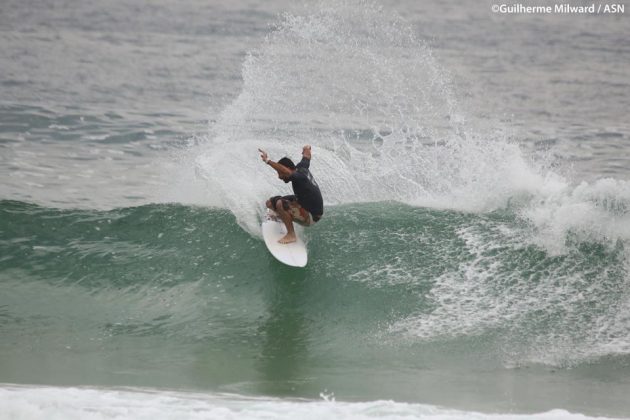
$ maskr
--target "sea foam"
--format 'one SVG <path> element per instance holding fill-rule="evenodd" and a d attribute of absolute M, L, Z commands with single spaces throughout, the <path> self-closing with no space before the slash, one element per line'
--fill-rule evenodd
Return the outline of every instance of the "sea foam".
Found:
<path fill-rule="evenodd" d="M 485 419 L 502 420 L 513 419 L 554 420 L 575 420 L 593 418 L 558 409 L 542 413 L 528 414 L 489 414 L 451 409 L 422 404 L 404 403 L 389 401 L 343 402 L 328 399 L 317 401 L 259 397 L 250 397 L 227 394 L 209 394 L 143 389 L 112 389 L 45 387 L 5 385 L 0 388 L 0 403 L 3 408 L 3 417 L 27 420 L 45 418 L 50 420 L 63 419 L 101 420 L 112 419 L 146 419 L 155 420 L 179 418 L 196 419 L 293 419 L 316 420 L 329 418 L 352 420 L 375 419 L 400 420 L 417 419 L 455 420 L 460 419 Z"/>

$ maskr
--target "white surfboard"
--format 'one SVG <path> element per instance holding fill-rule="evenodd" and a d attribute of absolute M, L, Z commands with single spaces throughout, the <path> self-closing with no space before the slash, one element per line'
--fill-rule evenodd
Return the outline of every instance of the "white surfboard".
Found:
<path fill-rule="evenodd" d="M 297 241 L 289 244 L 282 244 L 277 241 L 287 233 L 286 227 L 280 218 L 272 212 L 268 211 L 262 222 L 262 233 L 266 246 L 273 256 L 279 261 L 287 265 L 297 267 L 304 267 L 307 263 L 307 249 L 305 244 L 298 234 L 297 229 L 296 230 Z"/>

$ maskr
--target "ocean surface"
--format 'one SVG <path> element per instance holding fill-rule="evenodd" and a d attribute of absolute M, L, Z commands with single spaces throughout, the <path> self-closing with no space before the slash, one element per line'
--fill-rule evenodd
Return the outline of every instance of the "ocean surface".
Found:
<path fill-rule="evenodd" d="M 215 419 L 412 419 L 581 419 L 593 417 L 630 417 L 630 10 L 614 15 L 509 15 L 492 13 L 491 3 L 448 0 L 213 1 L 137 0 L 3 0 L 0 13 L 0 419 L 210 418 Z M 326 208 L 323 220 L 305 231 L 310 260 L 305 270 L 282 266 L 267 252 L 258 230 L 266 197 L 291 192 L 259 158 L 259 146 L 276 160 L 285 155 L 298 158 L 303 144 L 313 146 L 311 170 L 323 192 Z"/>

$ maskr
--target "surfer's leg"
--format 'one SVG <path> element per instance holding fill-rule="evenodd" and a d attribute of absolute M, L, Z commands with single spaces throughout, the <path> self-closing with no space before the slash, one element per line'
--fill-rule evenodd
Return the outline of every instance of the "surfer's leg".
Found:
<path fill-rule="evenodd" d="M 275 201 L 275 210 L 278 215 L 284 223 L 287 229 L 287 234 L 282 238 L 278 242 L 285 244 L 293 242 L 297 240 L 294 229 L 292 216 L 288 210 L 289 206 L 285 200 L 280 199 Z"/>
<path fill-rule="evenodd" d="M 276 203 L 277 205 L 278 201 L 281 201 L 282 196 L 272 196 L 274 197 L 270 197 L 266 202 L 266 206 L 267 208 L 275 211 Z"/>
<path fill-rule="evenodd" d="M 291 215 L 294 222 L 306 227 L 313 225 L 313 220 L 310 213 L 305 209 L 295 200 L 295 201 L 290 202 L 289 209 L 288 211 Z"/>

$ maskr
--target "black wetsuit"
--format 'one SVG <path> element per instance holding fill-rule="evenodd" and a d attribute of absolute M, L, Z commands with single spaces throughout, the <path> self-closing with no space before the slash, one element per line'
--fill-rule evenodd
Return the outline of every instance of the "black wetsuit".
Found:
<path fill-rule="evenodd" d="M 278 200 L 282 200 L 282 206 L 285 210 L 289 210 L 289 202 L 297 201 L 299 205 L 313 216 L 313 221 L 316 222 L 320 219 L 324 213 L 324 202 L 321 191 L 319 191 L 319 187 L 308 169 L 311 162 L 310 159 L 303 157 L 301 161 L 297 165 L 294 172 L 288 179 L 293 187 L 293 191 L 296 195 L 286 195 L 282 197 L 278 195 L 270 198 L 271 204 L 271 208 L 275 209 Z"/>
<path fill-rule="evenodd" d="M 318 185 L 309 171 L 310 159 L 303 157 L 301 161 L 296 165 L 296 170 L 289 179 L 292 184 L 293 190 L 297 199 L 298 203 L 312 215 L 314 221 L 318 221 L 323 214 L 323 199 Z"/>

